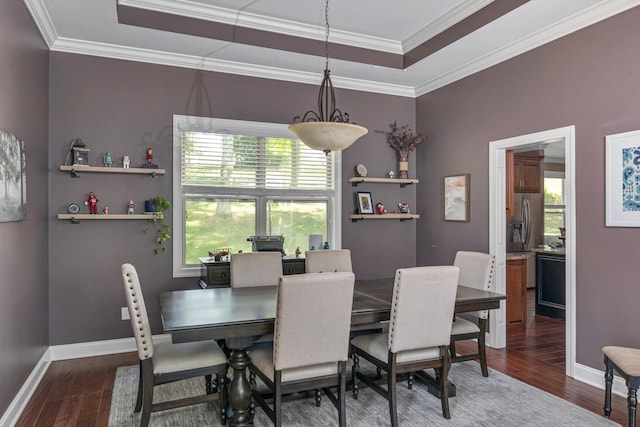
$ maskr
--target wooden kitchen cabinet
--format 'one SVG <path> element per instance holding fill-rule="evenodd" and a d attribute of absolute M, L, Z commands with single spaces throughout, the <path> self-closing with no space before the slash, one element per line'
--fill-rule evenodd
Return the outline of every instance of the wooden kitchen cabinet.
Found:
<path fill-rule="evenodd" d="M 506 321 L 507 335 L 524 332 L 526 328 L 526 319 L 527 307 L 526 296 L 527 274 L 527 263 L 526 259 L 519 259 L 515 260 L 507 260 L 506 269 L 506 291 L 507 295 L 506 308 Z"/>
<path fill-rule="evenodd" d="M 537 151 L 530 152 L 515 153 L 513 163 L 513 188 L 515 193 L 539 193 L 541 190 L 541 160 L 545 157 Z"/>

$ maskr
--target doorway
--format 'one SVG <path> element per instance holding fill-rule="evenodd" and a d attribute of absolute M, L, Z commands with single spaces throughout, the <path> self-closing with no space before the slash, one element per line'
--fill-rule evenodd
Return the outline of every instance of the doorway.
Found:
<path fill-rule="evenodd" d="M 494 291 L 506 294 L 506 244 L 507 240 L 506 225 L 506 187 L 505 154 L 507 149 L 520 149 L 530 146 L 537 146 L 551 142 L 559 142 L 564 144 L 565 160 L 565 186 L 564 190 L 566 207 L 565 220 L 566 238 L 565 242 L 566 260 L 566 288 L 565 292 L 566 310 L 565 332 L 566 361 L 565 365 L 566 375 L 573 377 L 575 368 L 575 219 L 575 125 L 489 142 L 489 225 L 490 253 L 496 257 L 496 274 L 494 284 Z M 503 302 L 500 309 L 490 316 L 490 332 L 487 338 L 487 344 L 492 347 L 503 348 L 506 344 L 506 322 L 505 303 Z"/>

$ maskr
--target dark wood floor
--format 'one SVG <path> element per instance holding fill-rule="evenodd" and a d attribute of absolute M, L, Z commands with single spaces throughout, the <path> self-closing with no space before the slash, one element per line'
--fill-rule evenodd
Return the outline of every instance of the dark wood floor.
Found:
<path fill-rule="evenodd" d="M 53 362 L 44 377 L 16 426 L 107 426 L 115 372 L 118 366 L 137 365 L 137 353 L 120 354 Z M 528 293 L 528 321 L 526 333 L 508 337 L 506 349 L 488 349 L 488 362 L 490 367 L 576 404 L 598 414 L 602 414 L 603 400 L 603 391 L 572 379 L 565 375 L 565 342 L 564 322 L 534 315 L 533 292 Z M 626 400 L 614 395 L 611 419 L 626 426 Z M 457 345 L 459 351 L 470 349 L 473 344 L 461 343 Z"/>

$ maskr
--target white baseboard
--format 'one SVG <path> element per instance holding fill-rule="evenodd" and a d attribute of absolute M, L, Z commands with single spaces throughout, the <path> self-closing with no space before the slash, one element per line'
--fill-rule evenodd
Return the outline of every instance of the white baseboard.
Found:
<path fill-rule="evenodd" d="M 34 368 L 29 376 L 5 412 L 0 419 L 0 427 L 9 427 L 15 425 L 43 377 L 52 361 L 98 356 L 126 352 L 136 351 L 135 342 L 133 336 L 131 338 L 108 340 L 73 344 L 50 346 L 45 352 Z M 171 341 L 171 335 L 166 334 L 152 336 L 155 344 L 167 341 Z"/>
<path fill-rule="evenodd" d="M 5 412 L 0 419 L 0 427 L 5 427 L 14 426 L 17 422 L 27 404 L 34 393 L 48 368 L 51 362 L 50 353 L 50 349 L 47 349 L 34 368 Z"/>
<path fill-rule="evenodd" d="M 574 379 L 592 386 L 603 390 L 603 403 L 604 401 L 604 389 L 605 387 L 604 372 L 587 366 L 576 363 L 574 371 Z M 615 376 L 612 387 L 612 393 L 620 396 L 626 399 L 628 392 L 625 381 L 621 377 Z"/>

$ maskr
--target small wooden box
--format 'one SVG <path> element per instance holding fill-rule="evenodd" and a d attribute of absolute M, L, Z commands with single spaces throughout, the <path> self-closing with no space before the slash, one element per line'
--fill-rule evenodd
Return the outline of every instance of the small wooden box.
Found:
<path fill-rule="evenodd" d="M 73 147 L 72 149 L 73 155 L 73 160 L 72 164 L 75 165 L 88 165 L 88 153 L 91 149 L 77 147 Z"/>

